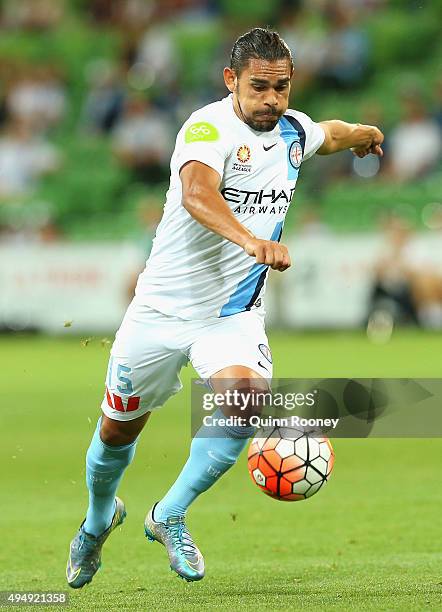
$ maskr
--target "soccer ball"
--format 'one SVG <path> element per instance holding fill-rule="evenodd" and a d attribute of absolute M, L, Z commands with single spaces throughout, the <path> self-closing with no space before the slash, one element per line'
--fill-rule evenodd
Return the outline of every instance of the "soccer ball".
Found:
<path fill-rule="evenodd" d="M 248 470 L 253 481 L 263 492 L 272 497 L 284 501 L 296 501 L 305 499 L 315 494 L 329 479 L 334 463 L 334 452 L 330 442 L 327 437 L 313 437 L 306 432 L 296 428 L 274 427 L 260 429 L 250 444 L 248 452 Z"/>

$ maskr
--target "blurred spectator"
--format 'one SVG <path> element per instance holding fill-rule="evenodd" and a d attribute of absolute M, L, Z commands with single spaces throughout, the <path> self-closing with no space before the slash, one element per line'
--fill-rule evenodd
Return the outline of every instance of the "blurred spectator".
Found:
<path fill-rule="evenodd" d="M 82 111 L 81 125 L 88 132 L 108 133 L 112 130 L 119 119 L 123 111 L 126 94 L 125 84 L 122 78 L 121 71 L 118 67 L 105 60 L 97 60 L 88 67 L 89 90 L 86 97 Z"/>
<path fill-rule="evenodd" d="M 437 123 L 431 116 L 425 105 L 422 95 L 416 90 L 409 90 L 401 96 L 403 118 L 393 130 L 389 136 L 390 156 L 390 172 L 395 179 L 402 182 L 410 181 L 423 176 L 434 168 L 440 159 L 441 151 L 441 134 Z"/>
<path fill-rule="evenodd" d="M 326 35 L 324 31 L 317 28 L 312 25 L 309 19 L 309 14 L 307 10 L 288 6 L 281 13 L 279 28 L 280 33 L 290 48 L 292 53 L 295 69 L 295 80 L 294 84 L 295 96 L 297 92 L 305 89 L 317 76 L 319 70 L 325 60 L 326 50 Z"/>
<path fill-rule="evenodd" d="M 59 242 L 64 237 L 60 229 L 55 223 L 55 222 L 50 219 L 37 228 L 39 241 L 46 244 L 50 243 Z"/>
<path fill-rule="evenodd" d="M 0 138 L 0 199 L 11 198 L 28 194 L 35 188 L 38 178 L 43 175 L 54 171 L 59 167 L 60 157 L 56 147 L 41 137 L 36 137 L 25 122 L 15 121 L 7 126 Z"/>
<path fill-rule="evenodd" d="M 232 41 L 234 41 L 246 31 L 241 24 L 227 15 L 221 15 L 220 25 L 223 33 L 216 42 L 207 62 L 206 70 L 202 75 L 199 85 L 200 90 L 206 88 L 202 98 L 206 100 L 201 105 L 208 103 L 226 96 L 228 92 L 226 89 L 223 77 L 223 68 L 229 64 L 232 47 Z M 192 111 L 199 107 L 194 92 L 185 91 L 183 95 L 189 97 L 193 96 L 195 105 Z"/>
<path fill-rule="evenodd" d="M 138 97 L 134 97 L 127 102 L 123 116 L 116 126 L 113 133 L 113 144 L 116 155 L 123 164 L 132 170 L 135 179 L 145 182 L 160 182 L 166 179 L 168 175 L 169 158 L 172 150 L 172 138 L 167 118 L 160 112 L 154 109 L 148 101 Z"/>
<path fill-rule="evenodd" d="M 154 0 L 117 0 L 114 4 L 114 9 L 115 21 L 122 29 L 127 31 L 138 32 L 148 24 L 154 12 L 156 3 Z"/>
<path fill-rule="evenodd" d="M 40 243 L 48 244 L 58 242 L 63 239 L 63 235 L 61 231 L 54 222 L 48 218 L 47 220 L 35 220 L 23 217 L 20 219 L 16 219 L 9 222 L 0 220 L 0 244 L 21 244 L 26 245 Z"/>
<path fill-rule="evenodd" d="M 5 0 L 2 13 L 4 27 L 21 28 L 29 30 L 45 30 L 55 27 L 60 21 L 64 13 L 64 0 Z"/>
<path fill-rule="evenodd" d="M 55 220 L 54 215 L 56 204 L 34 196 L 23 199 L 16 199 L 3 202 L 0 208 L 0 242 L 19 243 L 45 243 L 59 241 L 63 236 L 63 232 Z"/>
<path fill-rule="evenodd" d="M 136 63 L 144 65 L 151 75 L 151 84 L 160 87 L 168 86 L 175 81 L 180 69 L 180 64 L 178 51 L 175 42 L 171 23 L 163 18 L 158 18 L 151 21 L 147 29 L 141 39 L 137 50 Z"/>
<path fill-rule="evenodd" d="M 384 222 L 385 240 L 383 251 L 374 271 L 375 275 L 373 288 L 369 306 L 369 318 L 373 317 L 375 313 L 381 311 L 387 313 L 394 322 L 415 324 L 431 328 L 442 328 L 442 274 L 428 263 L 425 254 L 419 253 L 419 246 L 410 226 L 403 218 L 392 216 Z"/>
<path fill-rule="evenodd" d="M 382 253 L 374 270 L 375 277 L 369 304 L 369 319 L 376 319 L 376 312 L 388 313 L 394 322 L 418 324 L 417 305 L 413 295 L 412 286 L 412 270 L 409 264 L 409 257 L 407 253 L 411 236 L 411 228 L 403 219 L 392 217 L 384 222 L 385 242 Z"/>
<path fill-rule="evenodd" d="M 100 25 L 107 25 L 112 23 L 114 16 L 116 0 L 87 0 L 85 3 L 85 8 L 89 14 L 94 23 Z"/>
<path fill-rule="evenodd" d="M 49 66 L 41 66 L 37 67 L 27 67 L 24 72 L 10 87 L 7 98 L 7 106 L 10 116 L 31 125 L 34 129 L 43 131 L 61 121 L 66 110 L 66 94 L 64 86 L 53 68 Z"/>
<path fill-rule="evenodd" d="M 324 49 L 324 59 L 320 73 L 322 84 L 329 87 L 348 88 L 361 84 L 367 72 L 369 56 L 369 49 L 368 38 L 362 29 L 356 25 L 357 11 L 345 5 L 344 0 L 328 2 L 325 13 L 329 29 Z"/>

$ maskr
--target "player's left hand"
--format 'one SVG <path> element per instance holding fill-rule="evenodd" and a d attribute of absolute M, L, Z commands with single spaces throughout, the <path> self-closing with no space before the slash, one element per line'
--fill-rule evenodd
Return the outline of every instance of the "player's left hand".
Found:
<path fill-rule="evenodd" d="M 377 127 L 373 126 L 359 126 L 367 129 L 366 142 L 360 146 L 351 148 L 352 153 L 357 157 L 362 158 L 369 154 L 379 155 L 378 156 L 383 158 L 383 150 L 381 146 L 384 140 L 384 134 Z"/>

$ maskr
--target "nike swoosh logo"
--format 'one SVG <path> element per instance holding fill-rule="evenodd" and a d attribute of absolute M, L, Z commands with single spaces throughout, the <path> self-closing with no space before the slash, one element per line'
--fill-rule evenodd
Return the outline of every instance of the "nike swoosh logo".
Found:
<path fill-rule="evenodd" d="M 266 151 L 268 151 L 277 145 L 277 143 L 275 143 L 267 147 L 263 144 L 263 149 Z"/>
<path fill-rule="evenodd" d="M 190 568 L 196 571 L 198 570 L 198 568 L 200 561 L 200 556 L 199 554 L 196 562 L 192 562 L 187 559 L 185 559 L 185 561 Z"/>
<path fill-rule="evenodd" d="M 72 582 L 77 578 L 81 571 L 81 567 L 74 571 L 72 567 L 72 565 L 71 558 L 69 558 L 66 574 L 68 581 L 68 582 Z"/>
<path fill-rule="evenodd" d="M 258 365 L 264 369 L 268 372 L 270 373 L 270 372 L 267 367 L 266 367 L 259 361 L 258 360 Z"/>

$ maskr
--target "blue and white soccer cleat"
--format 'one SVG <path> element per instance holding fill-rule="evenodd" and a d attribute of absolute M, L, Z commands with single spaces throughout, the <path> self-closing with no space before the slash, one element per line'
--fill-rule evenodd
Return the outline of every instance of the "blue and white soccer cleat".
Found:
<path fill-rule="evenodd" d="M 169 517 L 166 522 L 155 522 L 154 515 L 156 503 L 146 516 L 144 524 L 145 534 L 149 541 L 157 541 L 165 546 L 169 559 L 171 569 L 181 577 L 189 582 L 201 580 L 205 576 L 204 560 L 202 555 L 192 538 L 185 524 L 185 516 Z"/>
<path fill-rule="evenodd" d="M 86 584 L 91 582 L 95 574 L 101 566 L 101 550 L 104 543 L 112 531 L 118 526 L 122 524 L 126 516 L 126 512 L 124 504 L 120 498 L 116 497 L 115 500 L 116 504 L 115 511 L 111 524 L 101 535 L 96 537 L 84 531 L 83 527 L 84 521 L 81 525 L 76 535 L 70 545 L 70 552 L 66 570 L 66 575 L 67 581 L 70 587 L 77 589 L 82 587 Z"/>

